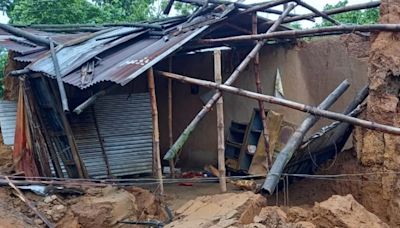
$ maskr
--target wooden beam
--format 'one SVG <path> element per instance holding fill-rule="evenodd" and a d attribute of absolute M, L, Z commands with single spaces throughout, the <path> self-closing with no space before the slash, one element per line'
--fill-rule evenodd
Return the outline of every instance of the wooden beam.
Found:
<path fill-rule="evenodd" d="M 164 159 L 169 160 L 173 159 L 178 153 L 186 141 L 197 125 L 205 116 L 211 109 L 212 106 L 214 105 L 221 95 L 221 92 L 217 91 L 195 117 L 189 124 L 182 133 L 174 144 L 172 148 L 168 151 L 164 157 Z M 265 42 L 260 40 L 245 58 L 234 71 L 227 80 L 224 84 L 230 85 L 237 79 L 239 75 L 247 66 L 254 57 L 256 53 L 260 51 L 263 46 Z M 291 3 L 284 12 L 267 31 L 266 34 L 273 32 L 280 25 L 282 21 L 287 15 L 295 6 Z"/>
<path fill-rule="evenodd" d="M 267 124 L 267 119 L 265 114 L 265 110 L 263 101 L 258 100 L 258 104 L 260 111 L 260 116 L 262 123 L 263 128 L 262 135 L 264 137 L 265 147 L 266 159 L 267 169 L 268 171 L 271 166 L 272 162 L 272 157 L 271 155 L 273 152 L 270 153 L 269 148 L 269 140 Z M 260 75 L 259 54 L 258 52 L 255 56 L 254 61 L 254 72 L 255 76 L 256 92 L 262 94 L 262 90 L 261 81 Z M 258 33 L 257 28 L 257 15 L 255 12 L 252 17 L 252 30 L 253 34 L 257 34 Z M 286 5 L 287 9 L 288 5 Z"/>
<path fill-rule="evenodd" d="M 395 135 L 400 135 L 400 128 L 395 127 L 365 120 L 353 117 L 347 116 L 343 114 L 325 110 L 319 109 L 319 108 L 284 99 L 262 94 L 257 93 L 246 90 L 223 84 L 219 84 L 212 82 L 204 80 L 196 79 L 172 73 L 158 71 L 157 73 L 161 75 L 166 77 L 175 79 L 184 82 L 221 90 L 221 91 L 230 93 L 250 98 L 257 100 L 261 100 L 265 102 L 282 106 L 308 113 L 318 116 L 338 121 L 350 123 L 351 124 L 369 129 L 378 131 Z"/>
<path fill-rule="evenodd" d="M 173 83 L 172 79 L 168 79 L 168 125 L 169 147 L 170 149 L 173 145 L 173 104 L 172 100 L 173 92 Z M 175 163 L 174 159 L 170 160 L 169 159 L 170 173 L 172 178 L 176 177 L 175 176 Z M 169 57 L 169 63 L 168 61 L 169 67 L 169 71 L 172 72 L 172 57 Z M 170 0 L 172 1 L 174 0 Z"/>
<path fill-rule="evenodd" d="M 220 189 L 222 193 L 227 191 L 226 181 L 225 158 L 225 148 L 224 125 L 224 118 L 223 99 L 222 95 L 217 101 L 216 107 L 217 117 L 217 132 L 218 144 L 217 149 L 218 147 L 218 163 L 219 177 Z M 218 85 L 222 83 L 221 56 L 221 50 L 214 50 L 214 75 L 215 81 Z"/>
<path fill-rule="evenodd" d="M 153 161 L 155 162 L 154 166 L 155 166 L 156 175 L 155 175 L 158 180 L 159 184 L 159 190 L 161 195 L 165 194 L 164 193 L 163 181 L 162 174 L 161 162 L 160 151 L 159 130 L 158 117 L 158 113 L 156 97 L 155 86 L 153 68 L 151 68 L 147 70 L 148 87 L 150 95 L 150 99 L 152 111 L 153 136 Z"/>

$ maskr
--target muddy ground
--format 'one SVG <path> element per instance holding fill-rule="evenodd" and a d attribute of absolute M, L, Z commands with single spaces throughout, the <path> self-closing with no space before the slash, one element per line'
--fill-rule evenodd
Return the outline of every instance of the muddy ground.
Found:
<path fill-rule="evenodd" d="M 28 191 L 24 192 L 25 196 L 53 223 L 60 227 L 74 228 L 83 227 L 145 227 L 138 225 L 129 225 L 118 222 L 123 220 L 134 221 L 159 221 L 165 223 L 169 222 L 169 210 L 173 215 L 173 221 L 165 227 L 185 228 L 190 227 L 335 227 L 388 227 L 384 218 L 380 218 L 367 210 L 357 201 L 360 197 L 358 190 L 360 180 L 331 180 L 299 179 L 289 186 L 289 200 L 284 205 L 282 191 L 275 195 L 266 198 L 258 194 L 240 189 L 228 183 L 228 194 L 219 194 L 219 183 L 194 183 L 190 186 L 183 186 L 179 183 L 165 185 L 166 196 L 162 199 L 151 192 L 155 190 L 156 186 L 141 186 L 148 189 L 136 187 L 121 188 L 111 187 L 97 187 L 83 188 L 84 194 L 80 196 L 57 194 L 51 194 L 45 197 L 40 196 Z M 43 223 L 30 208 L 16 196 L 14 190 L 7 187 L 0 187 L 0 221 L 1 227 L 44 227 Z M 328 162 L 320 168 L 319 174 L 356 173 L 362 171 L 358 164 L 354 149 L 340 153 L 338 157 Z"/>

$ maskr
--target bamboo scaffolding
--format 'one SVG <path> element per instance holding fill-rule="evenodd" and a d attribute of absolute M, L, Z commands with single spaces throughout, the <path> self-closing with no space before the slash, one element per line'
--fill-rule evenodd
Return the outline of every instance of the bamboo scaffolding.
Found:
<path fill-rule="evenodd" d="M 258 99 L 258 103 L 260 111 L 260 117 L 262 122 L 263 128 L 262 134 L 264 138 L 266 158 L 267 170 L 271 167 L 272 161 L 271 155 L 269 149 L 269 139 L 267 126 L 267 122 L 265 112 L 264 103 Z M 261 94 L 263 93 L 262 91 L 260 75 L 259 55 L 259 51 L 255 56 L 254 59 L 254 69 L 255 77 L 256 91 Z M 257 28 L 257 15 L 255 12 L 252 17 L 252 30 L 253 34 L 257 34 L 258 33 Z M 289 5 L 285 5 L 285 10 L 288 6 Z"/>
<path fill-rule="evenodd" d="M 61 98 L 61 102 L 63 109 L 64 112 L 69 112 L 68 101 L 67 97 L 61 76 L 60 68 L 58 60 L 54 46 L 54 42 L 50 39 L 50 49 L 51 55 L 53 62 L 54 69 L 58 86 L 59 93 Z"/>
<path fill-rule="evenodd" d="M 205 43 L 212 43 L 221 42 L 236 41 L 255 40 L 276 39 L 291 38 L 295 38 L 307 36 L 328 35 L 335 35 L 347 33 L 352 33 L 357 31 L 362 32 L 380 32 L 384 31 L 389 32 L 400 32 L 400 24 L 373 24 L 371 25 L 347 25 L 326 27 L 320 28 L 316 28 L 300 30 L 280 31 L 267 34 L 249 35 L 234 36 L 225 38 L 207 39 L 200 40 L 200 42 Z"/>
<path fill-rule="evenodd" d="M 224 118 L 223 99 L 222 95 L 217 101 L 216 107 L 217 117 L 217 126 L 218 148 L 218 163 L 219 177 L 220 189 L 222 193 L 227 191 L 226 181 L 225 158 L 225 148 L 224 125 Z M 216 83 L 221 84 L 222 82 L 221 58 L 221 50 L 214 50 L 214 74 Z"/>
<path fill-rule="evenodd" d="M 284 147 L 279 153 L 269 172 L 267 173 L 267 177 L 263 186 L 263 190 L 268 191 L 271 195 L 274 190 L 280 179 L 280 177 L 286 165 L 290 160 L 294 153 L 301 144 L 305 135 L 311 128 L 320 118 L 311 114 L 306 118 L 291 136 L 288 141 Z M 350 86 L 349 81 L 345 80 L 331 93 L 323 100 L 317 108 L 325 110 L 334 104 L 337 100 Z"/>
<path fill-rule="evenodd" d="M 166 77 L 175 79 L 184 82 L 188 83 L 195 84 L 206 87 L 220 90 L 226 92 L 238 95 L 243 96 L 257 100 L 261 100 L 268 103 L 284 106 L 293 109 L 312 114 L 318 116 L 338 121 L 350 123 L 351 124 L 369 129 L 391 134 L 396 135 L 400 135 L 400 128 L 395 127 L 382 124 L 344 115 L 344 114 L 334 112 L 320 109 L 309 105 L 302 104 L 297 102 L 257 93 L 223 84 L 219 84 L 212 82 L 204 80 L 196 79 L 172 73 L 158 71 L 157 73 L 161 75 Z"/>
<path fill-rule="evenodd" d="M 327 15 L 332 15 L 346 12 L 364 9 L 375 8 L 380 6 L 380 1 L 372 1 L 372 2 L 357 4 L 342 7 L 328 10 L 321 12 Z M 319 17 L 319 15 L 315 13 L 310 13 L 308 14 L 300 15 L 287 18 L 284 19 L 283 23 L 288 23 L 303 20 L 309 20 L 316 17 Z M 273 24 L 269 21 L 264 23 L 266 24 Z"/>
<path fill-rule="evenodd" d="M 174 158 L 187 140 L 190 135 L 196 127 L 197 125 L 205 116 L 211 109 L 211 108 L 216 102 L 221 95 L 221 91 L 217 91 L 207 103 L 200 111 L 185 129 L 174 144 L 165 155 L 163 159 L 168 160 L 174 159 Z M 224 84 L 227 85 L 231 85 L 254 57 L 257 52 L 261 49 L 265 42 L 266 41 L 259 41 L 256 45 L 234 71 L 227 80 Z M 295 6 L 291 3 L 284 12 L 267 31 L 267 34 L 272 32 L 280 25 L 282 21 L 287 15 Z"/>
<path fill-rule="evenodd" d="M 155 166 L 155 175 L 158 179 L 159 185 L 160 194 L 163 195 L 164 191 L 162 175 L 161 161 L 160 152 L 159 129 L 158 120 L 158 114 L 156 96 L 155 88 L 154 75 L 153 68 L 151 68 L 147 70 L 147 72 L 148 86 L 150 95 L 150 99 L 152 110 L 153 135 L 153 159 L 154 163 L 153 166 Z"/>
<path fill-rule="evenodd" d="M 9 185 L 9 186 L 13 188 L 17 193 L 16 195 L 38 216 L 49 228 L 55 228 L 56 226 L 47 219 L 44 214 L 39 211 L 33 204 L 32 202 L 27 199 L 24 195 L 13 183 L 7 176 L 5 178 Z"/>

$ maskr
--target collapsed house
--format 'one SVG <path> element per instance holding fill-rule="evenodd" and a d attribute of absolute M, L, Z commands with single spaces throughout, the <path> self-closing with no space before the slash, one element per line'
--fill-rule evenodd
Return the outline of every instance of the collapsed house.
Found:
<path fill-rule="evenodd" d="M 261 191 L 271 195 L 279 185 L 298 177 L 313 174 L 317 166 L 336 156 L 346 144 L 354 126 L 358 126 L 391 134 L 400 134 L 400 129 L 387 122 L 370 122 L 356 117 L 365 109 L 363 103 L 368 94 L 367 77 L 368 71 L 369 31 L 399 31 L 398 24 L 366 26 L 340 25 L 321 29 L 294 30 L 284 24 L 303 19 L 310 19 L 320 16 L 337 24 L 328 14 L 380 6 L 378 1 L 322 13 L 299 0 L 295 3 L 312 11 L 307 16 L 289 13 L 296 5 L 288 4 L 283 12 L 270 9 L 291 1 L 274 1 L 252 5 L 213 0 L 198 8 L 193 15 L 161 19 L 152 22 L 105 25 L 64 25 L 0 26 L 0 46 L 10 50 L 6 82 L 6 99 L 0 102 L 0 123 L 4 144 L 13 145 L 13 160 L 17 173 L 30 177 L 82 178 L 114 181 L 118 178 L 154 174 L 162 187 L 162 171 L 174 174 L 176 165 L 184 169 L 197 169 L 209 164 L 218 165 L 219 170 L 213 173 L 220 178 L 222 192 L 226 190 L 225 173 L 267 177 Z M 343 33 L 352 34 L 303 42 L 296 39 L 311 36 L 338 35 Z M 281 15 L 274 21 L 257 16 L 257 12 L 275 13 Z M 321 121 L 317 123 L 318 117 L 325 117 L 337 122 Z M 184 0 L 201 6 L 201 2 Z"/>

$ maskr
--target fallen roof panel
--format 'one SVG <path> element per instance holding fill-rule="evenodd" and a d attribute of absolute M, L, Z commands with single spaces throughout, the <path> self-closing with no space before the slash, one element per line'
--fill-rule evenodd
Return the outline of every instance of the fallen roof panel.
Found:
<path fill-rule="evenodd" d="M 157 38 L 151 37 L 144 39 L 142 39 L 124 48 L 105 57 L 96 68 L 92 81 L 86 84 L 82 84 L 80 69 L 79 69 L 63 78 L 64 82 L 81 88 L 82 89 L 103 81 L 111 81 L 122 85 L 126 84 L 135 78 L 155 64 L 176 50 L 196 36 L 205 30 L 207 26 L 174 36 L 168 38 L 168 40 L 164 37 Z"/>

